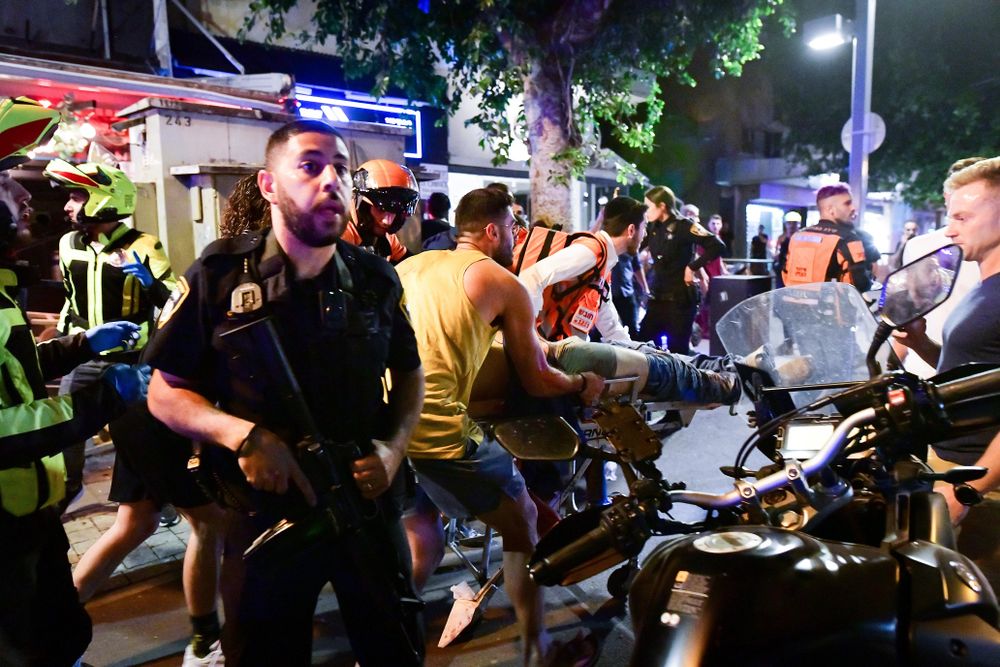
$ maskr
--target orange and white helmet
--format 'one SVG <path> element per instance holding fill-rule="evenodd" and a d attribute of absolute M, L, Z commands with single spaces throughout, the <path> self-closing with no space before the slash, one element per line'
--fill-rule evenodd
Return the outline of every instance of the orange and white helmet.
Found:
<path fill-rule="evenodd" d="M 354 172 L 353 179 L 354 206 L 359 218 L 357 222 L 360 227 L 366 227 L 371 222 L 362 218 L 370 218 L 370 213 L 365 204 L 376 206 L 383 211 L 395 214 L 393 221 L 387 232 L 395 233 L 402 227 L 407 217 L 413 213 L 419 197 L 419 189 L 413 172 L 405 166 L 389 160 L 377 159 L 365 162 Z"/>

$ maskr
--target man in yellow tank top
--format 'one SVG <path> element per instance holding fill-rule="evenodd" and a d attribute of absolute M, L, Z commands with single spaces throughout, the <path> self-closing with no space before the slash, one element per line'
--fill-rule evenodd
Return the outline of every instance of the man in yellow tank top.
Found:
<path fill-rule="evenodd" d="M 510 455 L 484 433 L 466 414 L 473 382 L 484 361 L 494 334 L 502 330 L 507 351 L 526 390 L 534 396 L 551 397 L 577 393 L 586 402 L 594 401 L 603 389 L 603 378 L 591 372 L 569 375 L 549 366 L 534 329 L 535 318 L 527 291 L 507 269 L 512 259 L 514 218 L 509 194 L 483 188 L 466 194 L 456 208 L 457 248 L 452 251 L 426 251 L 397 265 L 425 374 L 426 392 L 424 406 L 407 452 L 422 487 L 439 508 L 451 516 L 475 516 L 503 534 L 505 588 L 513 604 L 523 642 L 525 664 L 547 661 L 552 645 L 542 622 L 542 593 L 529 578 L 526 565 L 537 540 L 535 508 Z"/>

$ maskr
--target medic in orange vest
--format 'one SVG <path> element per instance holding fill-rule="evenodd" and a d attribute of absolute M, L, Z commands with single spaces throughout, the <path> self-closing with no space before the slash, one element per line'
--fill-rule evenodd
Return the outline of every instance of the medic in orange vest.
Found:
<path fill-rule="evenodd" d="M 548 340 L 560 340 L 570 336 L 587 337 L 595 326 L 605 341 L 631 341 L 629 333 L 623 326 L 610 300 L 610 274 L 620 254 L 637 252 L 645 232 L 644 204 L 628 197 L 617 197 L 607 204 L 604 214 L 604 228 L 596 233 L 584 232 L 565 233 L 538 226 L 531 228 L 525 238 L 515 245 L 512 270 L 527 289 L 538 316 L 538 330 Z"/>
<path fill-rule="evenodd" d="M 378 159 L 365 162 L 353 173 L 353 198 L 351 216 L 342 236 L 343 240 L 365 248 L 395 264 L 406 258 L 409 254 L 396 235 L 415 208 L 419 195 L 417 182 L 411 170 L 404 166 L 389 160 Z"/>
<path fill-rule="evenodd" d="M 784 271 L 782 275 L 785 286 L 830 281 L 846 282 L 852 284 L 862 293 L 872 288 L 872 265 L 881 257 L 870 234 L 853 226 L 857 214 L 848 186 L 842 183 L 821 188 L 817 193 L 817 206 L 822 219 L 817 224 L 798 231 L 790 239 Z"/>

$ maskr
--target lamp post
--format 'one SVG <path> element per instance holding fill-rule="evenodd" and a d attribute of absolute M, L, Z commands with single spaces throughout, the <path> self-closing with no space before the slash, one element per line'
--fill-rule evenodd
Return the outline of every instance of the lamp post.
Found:
<path fill-rule="evenodd" d="M 855 201 L 859 224 L 863 223 L 866 204 L 868 175 L 868 154 L 873 148 L 871 120 L 871 83 L 876 0 L 856 0 L 856 10 L 854 23 L 838 14 L 806 22 L 802 28 L 809 48 L 826 49 L 835 47 L 853 39 L 850 152 L 849 150 L 849 182 Z"/>

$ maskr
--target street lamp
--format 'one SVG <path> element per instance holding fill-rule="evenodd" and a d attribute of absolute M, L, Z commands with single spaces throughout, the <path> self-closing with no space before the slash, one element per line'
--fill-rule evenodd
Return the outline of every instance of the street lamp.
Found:
<path fill-rule="evenodd" d="M 850 122 L 849 181 L 855 200 L 859 224 L 863 223 L 867 193 L 868 169 L 868 154 L 873 148 L 871 113 L 871 83 L 876 0 L 856 0 L 856 10 L 854 22 L 838 14 L 806 22 L 803 27 L 803 33 L 809 48 L 820 49 L 833 48 L 853 39 L 851 118 Z"/>

